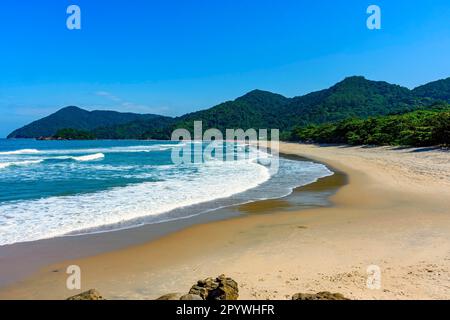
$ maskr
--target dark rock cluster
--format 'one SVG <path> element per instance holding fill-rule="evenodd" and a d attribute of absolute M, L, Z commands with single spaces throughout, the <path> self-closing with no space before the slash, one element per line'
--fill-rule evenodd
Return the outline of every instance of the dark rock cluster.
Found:
<path fill-rule="evenodd" d="M 237 300 L 239 296 L 238 291 L 238 286 L 237 282 L 230 278 L 228 278 L 224 275 L 221 275 L 216 278 L 208 278 L 203 280 L 199 280 L 196 285 L 192 286 L 188 294 L 198 295 L 204 300 Z"/>
<path fill-rule="evenodd" d="M 203 280 L 199 280 L 196 284 L 192 286 L 188 294 L 176 293 L 172 293 L 164 295 L 156 300 L 237 300 L 239 296 L 238 291 L 238 286 L 237 282 L 232 279 L 225 276 L 226 275 L 221 275 L 216 278 L 207 278 Z"/>
<path fill-rule="evenodd" d="M 210 277 L 203 280 L 198 280 L 196 284 L 192 286 L 187 294 L 181 293 L 171 293 L 161 296 L 156 300 L 205 300 L 209 301 L 218 300 L 237 300 L 239 296 L 238 283 L 232 279 L 223 275 L 221 275 L 215 278 Z M 350 300 L 339 293 L 320 292 L 315 294 L 305 293 L 297 293 L 292 296 L 292 300 Z M 105 300 L 97 290 L 93 289 L 68 298 L 67 300 Z"/>

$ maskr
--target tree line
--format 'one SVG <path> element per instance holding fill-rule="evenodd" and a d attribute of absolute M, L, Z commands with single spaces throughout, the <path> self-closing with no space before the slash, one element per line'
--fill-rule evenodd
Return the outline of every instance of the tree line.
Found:
<path fill-rule="evenodd" d="M 450 146 L 450 105 L 446 104 L 438 104 L 427 110 L 419 110 L 405 113 L 370 117 L 365 119 L 353 117 L 340 121 L 316 125 L 314 124 L 294 128 L 288 138 L 290 140 L 311 143 L 333 143 L 355 145 L 369 145 L 418 146 L 416 147 L 441 145 L 446 146 Z"/>

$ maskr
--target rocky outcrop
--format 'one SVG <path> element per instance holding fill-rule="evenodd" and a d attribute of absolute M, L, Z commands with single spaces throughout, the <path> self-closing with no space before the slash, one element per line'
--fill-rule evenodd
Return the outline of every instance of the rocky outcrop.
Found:
<path fill-rule="evenodd" d="M 321 292 L 315 294 L 297 293 L 292 296 L 292 300 L 350 300 L 339 293 Z"/>
<path fill-rule="evenodd" d="M 71 297 L 67 298 L 67 300 L 105 300 L 97 290 L 93 289 L 92 289 L 85 292 L 75 295 Z"/>
<path fill-rule="evenodd" d="M 232 279 L 225 276 L 226 275 L 221 275 L 216 278 L 207 278 L 203 280 L 199 280 L 196 284 L 192 286 L 188 294 L 182 295 L 184 294 L 175 293 L 167 294 L 157 299 L 158 300 L 237 300 L 239 296 L 238 291 L 238 286 L 237 282 Z"/>
<path fill-rule="evenodd" d="M 192 286 L 189 292 L 191 294 L 197 295 L 201 297 L 205 300 L 237 300 L 239 296 L 238 291 L 238 286 L 237 282 L 230 278 L 228 278 L 224 275 L 220 275 L 219 277 L 215 278 L 208 278 L 203 280 L 199 280 L 196 285 Z"/>
<path fill-rule="evenodd" d="M 188 294 L 178 293 L 170 293 L 162 296 L 155 300 L 234 300 L 238 299 L 239 295 L 237 282 L 230 278 L 223 275 L 221 275 L 216 278 L 207 278 L 203 280 L 198 280 L 196 284 L 192 286 Z M 351 300 L 339 293 L 320 292 L 315 294 L 303 293 L 297 293 L 292 296 L 292 300 Z M 92 289 L 68 298 L 66 300 L 105 300 L 97 290 Z"/>

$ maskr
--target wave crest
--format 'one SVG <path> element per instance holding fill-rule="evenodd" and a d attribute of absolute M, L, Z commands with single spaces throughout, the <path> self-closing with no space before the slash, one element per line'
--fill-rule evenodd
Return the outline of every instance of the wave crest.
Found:
<path fill-rule="evenodd" d="M 36 149 L 19 149 L 21 150 L 10 151 L 0 152 L 0 155 L 18 155 L 35 154 L 40 153 L 40 151 Z"/>
<path fill-rule="evenodd" d="M 0 169 L 1 169 L 12 166 L 24 166 L 28 165 L 41 163 L 43 160 L 44 159 L 40 159 L 38 160 L 32 160 L 24 161 L 10 162 L 0 163 Z"/>
<path fill-rule="evenodd" d="M 102 153 L 96 153 L 96 154 L 81 156 L 76 157 L 72 157 L 70 158 L 76 161 L 80 161 L 83 162 L 88 161 L 92 161 L 102 159 L 106 156 Z"/>

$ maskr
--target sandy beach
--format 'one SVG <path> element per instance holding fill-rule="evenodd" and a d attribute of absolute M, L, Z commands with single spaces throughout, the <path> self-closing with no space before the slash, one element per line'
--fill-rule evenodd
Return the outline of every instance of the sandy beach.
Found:
<path fill-rule="evenodd" d="M 280 206 L 273 202 L 258 202 L 241 209 L 250 213 L 240 217 L 191 226 L 149 242 L 85 258 L 61 262 L 44 268 L 22 282 L 0 289 L 0 299 L 63 299 L 77 293 L 66 289 L 66 268 L 70 265 L 80 265 L 82 272 L 82 291 L 95 287 L 108 299 L 154 299 L 169 292 L 186 292 L 199 279 L 224 273 L 239 283 L 240 299 L 288 299 L 296 292 L 314 293 L 321 291 L 339 292 L 352 299 L 450 299 L 450 152 L 441 150 L 347 147 L 329 146 L 325 147 L 282 143 L 279 152 L 306 157 L 328 165 L 345 174 L 349 181 L 330 199 L 333 205 L 328 207 L 287 211 L 279 210 Z M 381 290 L 367 289 L 367 268 L 372 264 L 381 268 Z"/>

